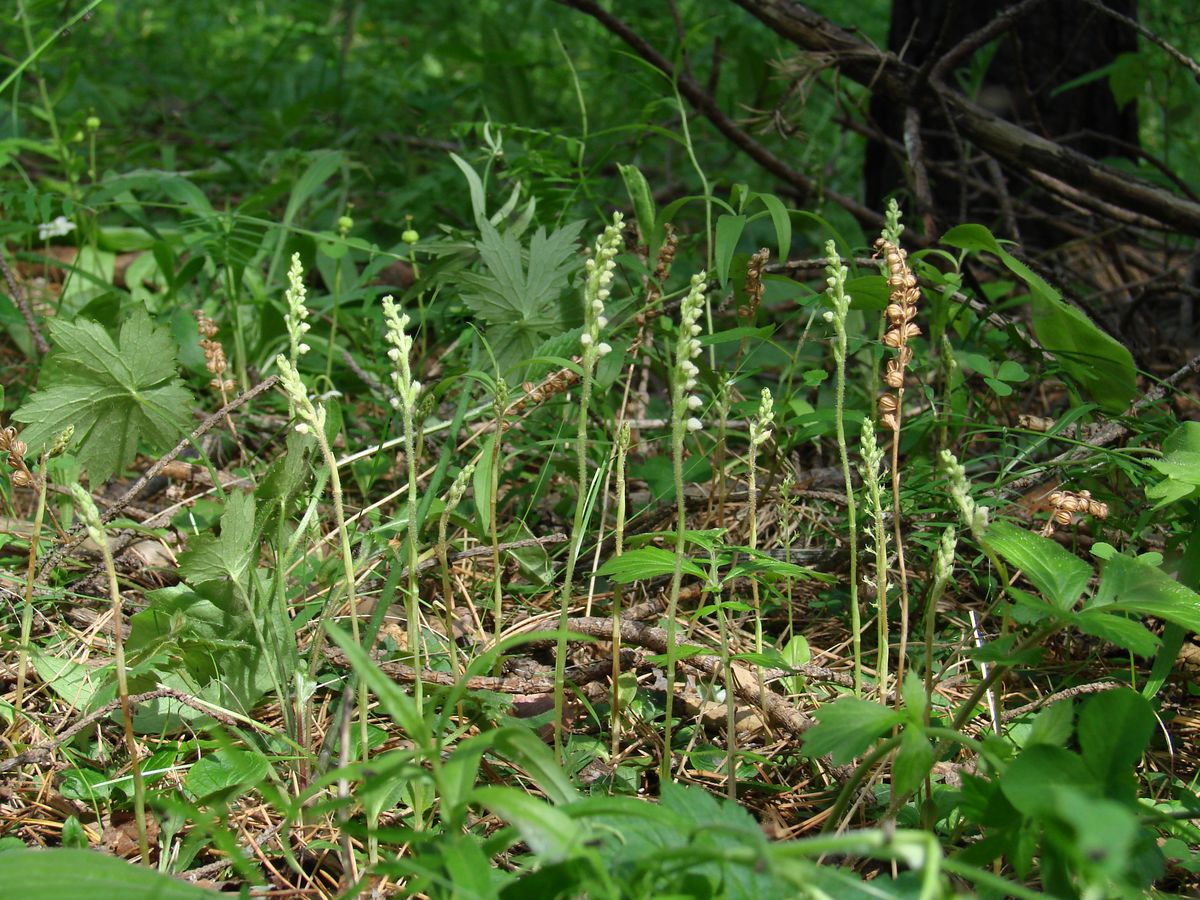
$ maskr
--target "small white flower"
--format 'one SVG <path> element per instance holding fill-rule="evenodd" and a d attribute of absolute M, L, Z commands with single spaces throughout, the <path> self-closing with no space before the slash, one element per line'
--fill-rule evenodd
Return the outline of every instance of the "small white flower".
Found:
<path fill-rule="evenodd" d="M 690 326 L 690 332 L 693 336 L 697 336 L 702 332 L 702 328 L 699 324 L 694 324 Z"/>
<path fill-rule="evenodd" d="M 702 407 L 703 401 L 698 395 L 690 395 L 687 399 L 687 407 L 691 410 L 697 410 Z"/>
<path fill-rule="evenodd" d="M 402 405 L 401 400 L 397 397 L 392 397 L 390 401 L 391 407 L 395 410 L 400 410 Z"/>
<path fill-rule="evenodd" d="M 585 331 L 580 337 L 580 342 L 585 348 L 591 345 L 593 341 L 591 334 Z"/>
<path fill-rule="evenodd" d="M 612 351 L 612 347 L 606 342 L 600 342 L 597 347 L 597 352 L 599 356 L 603 357 Z"/>
<path fill-rule="evenodd" d="M 826 310 L 822 315 L 823 320 L 827 323 L 832 323 L 834 316 L 833 312 Z"/>
<path fill-rule="evenodd" d="M 596 319 L 598 327 L 602 329 L 608 326 L 608 320 L 606 316 L 601 315 Z"/>
<path fill-rule="evenodd" d="M 400 352 L 397 348 L 393 348 L 389 349 L 387 354 L 389 359 L 393 362 L 399 361 L 400 356 Z"/>
<path fill-rule="evenodd" d="M 686 426 L 689 431 L 694 432 L 701 430 L 704 427 L 702 422 L 698 418 L 692 417 L 686 421 Z"/>
<path fill-rule="evenodd" d="M 422 389 L 422 385 L 418 380 L 413 380 L 410 385 L 410 394 L 414 399 Z"/>
<path fill-rule="evenodd" d="M 300 343 L 297 348 L 298 354 L 301 355 L 308 353 L 311 349 L 309 345 L 305 343 Z"/>
<path fill-rule="evenodd" d="M 39 239 L 44 241 L 52 238 L 65 236 L 76 229 L 76 225 L 64 216 L 60 215 L 50 222 L 39 224 L 38 227 Z"/>
<path fill-rule="evenodd" d="M 303 422 L 298 422 L 295 426 L 294 430 L 298 433 L 303 434 L 307 434 L 311 431 L 310 427 L 307 423 Z"/>

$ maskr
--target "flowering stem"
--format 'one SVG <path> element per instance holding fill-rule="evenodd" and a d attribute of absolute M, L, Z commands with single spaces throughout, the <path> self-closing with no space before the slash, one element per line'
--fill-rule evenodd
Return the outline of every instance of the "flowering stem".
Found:
<path fill-rule="evenodd" d="M 13 727 L 17 727 L 23 704 L 26 671 L 32 626 L 33 594 L 36 571 L 36 562 L 46 503 L 48 456 L 43 455 L 40 463 L 37 481 L 38 497 L 30 543 L 21 624 L 21 637 L 15 694 L 13 701 Z"/>
<path fill-rule="evenodd" d="M 862 687 L 861 641 L 861 614 L 858 595 L 858 537 L 856 515 L 856 505 L 845 430 L 845 371 L 848 348 L 845 321 L 850 299 L 844 292 L 844 281 L 848 271 L 841 264 L 834 242 L 830 241 L 825 245 L 829 263 L 827 268 L 829 293 L 834 303 L 834 310 L 824 314 L 835 330 L 834 354 L 836 363 L 835 396 L 835 413 L 836 433 L 847 500 L 847 519 L 849 563 L 850 614 L 852 637 L 854 694 L 861 697 Z"/>

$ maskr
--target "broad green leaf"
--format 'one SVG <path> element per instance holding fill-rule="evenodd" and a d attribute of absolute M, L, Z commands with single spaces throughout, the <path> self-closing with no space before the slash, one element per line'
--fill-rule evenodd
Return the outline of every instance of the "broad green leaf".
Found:
<path fill-rule="evenodd" d="M 570 223 L 548 234 L 542 227 L 532 236 L 527 254 L 513 230 L 500 232 L 487 221 L 480 224 L 481 238 L 477 245 L 485 272 L 457 272 L 456 278 L 464 287 L 463 302 L 490 327 L 485 335 L 494 350 L 501 373 L 530 357 L 546 338 L 569 327 L 569 318 L 561 299 L 579 265 L 577 242 L 583 222 Z"/>
<path fill-rule="evenodd" d="M 1139 622 L 1121 615 L 1116 615 L 1100 609 L 1087 609 L 1073 616 L 1071 620 L 1080 631 L 1102 639 L 1144 658 L 1150 657 L 1160 644 L 1159 639 Z"/>
<path fill-rule="evenodd" d="M 1060 293 L 1027 266 L 1006 251 L 986 227 L 974 224 L 964 224 L 951 229 L 942 237 L 942 242 L 960 249 L 989 252 L 997 256 L 1006 267 L 1025 282 L 1031 293 L 1033 311 L 1032 325 L 1041 347 L 1056 357 L 1066 372 L 1105 410 L 1114 413 L 1124 411 L 1136 393 L 1136 368 L 1131 354 L 1121 343 L 1103 331 L 1082 312 L 1064 301 Z"/>
<path fill-rule="evenodd" d="M 93 699 L 108 681 L 104 676 L 108 673 L 66 657 L 56 657 L 47 655 L 36 645 L 31 648 L 31 661 L 42 682 L 49 685 L 52 691 L 68 704 L 77 709 L 87 708 L 92 705 Z"/>
<path fill-rule="evenodd" d="M 1057 787 L 1074 787 L 1085 791 L 1093 789 L 1096 783 L 1095 778 L 1078 755 L 1062 748 L 1045 744 L 1036 744 L 1024 749 L 998 779 L 1003 793 L 1016 809 L 1029 816 L 1053 815 L 1056 811 L 1057 801 L 1053 789 Z"/>
<path fill-rule="evenodd" d="M 812 658 L 811 648 L 805 636 L 801 635 L 794 635 L 783 648 L 782 657 L 785 665 L 795 667 L 810 664 Z M 795 693 L 804 690 L 807 678 L 798 675 L 785 678 L 783 682 L 787 690 Z"/>
<path fill-rule="evenodd" d="M 727 286 L 730 266 L 738 243 L 747 221 L 746 216 L 720 215 L 716 224 L 715 249 L 715 255 L 714 259 L 720 284 L 723 289 Z"/>
<path fill-rule="evenodd" d="M 521 790 L 507 787 L 481 787 L 474 790 L 473 799 L 515 827 L 529 848 L 546 862 L 560 862 L 573 855 L 581 847 L 584 834 L 582 826 L 562 811 Z"/>
<path fill-rule="evenodd" d="M 269 768 L 266 758 L 260 753 L 231 748 L 225 748 L 205 756 L 192 766 L 188 773 L 185 783 L 188 790 L 198 799 L 203 799 L 218 793 L 233 790 L 248 789 L 262 781 L 266 776 Z"/>
<path fill-rule="evenodd" d="M 860 755 L 876 740 L 904 720 L 904 715 L 888 707 L 855 697 L 846 697 L 823 707 L 814 714 L 819 722 L 805 733 L 803 741 L 806 755 L 815 758 L 829 753 L 836 765 L 847 764 Z"/>
<path fill-rule="evenodd" d="M 611 559 L 597 570 L 597 576 L 610 578 L 619 583 L 627 583 L 637 580 L 651 578 L 674 573 L 675 553 L 655 546 L 628 551 Z M 683 559 L 683 572 L 700 578 L 706 577 L 706 573 L 690 559 Z"/>
<path fill-rule="evenodd" d="M 1071 735 L 1074 715 L 1073 705 L 1069 700 L 1051 704 L 1038 712 L 1031 723 L 1029 733 L 1025 740 L 1026 747 L 1038 743 L 1061 747 L 1066 744 Z"/>
<path fill-rule="evenodd" d="M 1135 764 L 1140 758 L 1157 726 L 1154 712 L 1148 700 L 1132 689 L 1122 688 L 1095 695 L 1084 704 L 1079 716 L 1077 735 L 1084 762 L 1103 786 L 1113 783 L 1120 777 L 1127 777 Z"/>
<path fill-rule="evenodd" d="M 1157 568 L 1122 555 L 1115 555 L 1104 563 L 1100 585 L 1092 608 L 1100 608 L 1153 616 L 1183 627 L 1194 633 L 1200 633 L 1200 595 L 1178 582 Z"/>
<path fill-rule="evenodd" d="M 222 513 L 220 535 L 204 534 L 189 539 L 189 550 L 179 555 L 179 572 L 193 585 L 226 579 L 242 584 L 249 568 L 256 555 L 254 544 L 255 500 L 253 495 L 234 490 L 229 493 Z"/>
<path fill-rule="evenodd" d="M 196 900 L 221 896 L 219 892 L 209 891 L 146 867 L 93 851 L 81 849 L 59 848 L 40 850 L 17 850 L 0 853 L 0 884 L 5 895 L 15 898 L 37 898 L 41 900 L 77 900 L 82 897 L 130 900 Z"/>
<path fill-rule="evenodd" d="M 178 439 L 189 419 L 192 396 L 176 375 L 175 346 L 167 329 L 156 327 L 146 312 L 139 307 L 122 326 L 116 342 L 97 322 L 52 319 L 48 325 L 55 349 L 42 364 L 42 386 L 12 415 L 15 420 L 29 424 L 21 436 L 35 453 L 43 450 L 70 425 L 75 428 L 72 441 L 78 461 L 88 471 L 92 485 L 99 485 L 132 461 L 142 443 L 153 453 L 166 449 Z"/>
<path fill-rule="evenodd" d="M 1069 611 L 1087 586 L 1092 573 L 1090 566 L 1053 541 L 1007 522 L 997 521 L 988 528 L 984 540 L 992 549 L 1024 572 L 1025 576 L 1059 611 Z"/>

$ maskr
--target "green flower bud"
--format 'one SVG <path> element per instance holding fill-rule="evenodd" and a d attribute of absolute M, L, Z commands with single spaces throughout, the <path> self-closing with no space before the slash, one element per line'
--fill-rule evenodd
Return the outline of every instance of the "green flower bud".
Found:
<path fill-rule="evenodd" d="M 87 117 L 85 125 L 88 132 L 94 132 L 98 131 L 101 125 L 101 120 L 95 114 Z"/>
<path fill-rule="evenodd" d="M 411 245 L 417 243 L 419 239 L 419 234 L 415 229 L 409 228 L 402 233 L 401 238 L 403 242 Z"/>

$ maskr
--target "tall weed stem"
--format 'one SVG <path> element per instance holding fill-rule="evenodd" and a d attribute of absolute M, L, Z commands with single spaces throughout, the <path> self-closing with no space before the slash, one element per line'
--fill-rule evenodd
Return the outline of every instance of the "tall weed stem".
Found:
<path fill-rule="evenodd" d="M 598 360 L 612 349 L 599 339 L 601 332 L 608 324 L 604 315 L 605 303 L 610 295 L 616 256 L 620 243 L 623 218 L 620 213 L 614 213 L 613 220 L 596 242 L 594 257 L 586 261 L 587 277 L 584 292 L 585 311 L 584 328 L 581 338 L 583 375 L 580 382 L 579 411 L 575 444 L 577 468 L 577 489 L 576 504 L 560 599 L 560 610 L 557 633 L 554 688 L 554 749 L 561 762 L 564 758 L 563 732 L 565 701 L 565 671 L 567 647 L 567 630 L 574 574 L 585 533 L 588 504 L 587 473 L 588 417 L 594 372 Z"/>
<path fill-rule="evenodd" d="M 842 263 L 833 240 L 826 242 L 826 276 L 827 292 L 834 309 L 824 312 L 825 321 L 833 326 L 835 333 L 833 352 L 835 360 L 835 411 L 836 433 L 847 501 L 847 537 L 849 553 L 849 581 L 853 663 L 853 683 L 855 696 L 862 696 L 862 680 L 861 615 L 858 592 L 858 539 L 856 503 L 845 430 L 845 398 L 848 343 L 846 323 L 851 297 L 844 288 L 848 270 Z"/>
<path fill-rule="evenodd" d="M 76 505 L 90 537 L 100 548 L 106 573 L 111 604 L 114 639 L 114 658 L 118 693 L 122 714 L 127 750 L 129 754 L 134 791 L 134 803 L 135 821 L 141 858 L 144 865 L 149 866 L 150 860 L 145 808 L 145 789 L 133 727 L 123 643 L 122 603 L 113 556 L 96 506 L 90 495 L 79 484 L 72 484 L 71 491 Z"/>
<path fill-rule="evenodd" d="M 676 505 L 676 530 L 675 556 L 666 619 L 666 692 L 662 757 L 660 767 L 660 781 L 666 783 L 672 779 L 672 750 L 673 708 L 676 674 L 676 622 L 686 544 L 686 508 L 683 478 L 683 452 L 686 435 L 692 431 L 699 431 L 704 425 L 691 414 L 703 404 L 700 398 L 691 392 L 696 386 L 699 371 L 693 361 L 701 352 L 701 346 L 696 338 L 701 329 L 698 320 L 705 303 L 705 272 L 692 276 L 689 292 L 682 302 L 674 362 L 671 373 L 671 432 L 673 471 Z"/>

